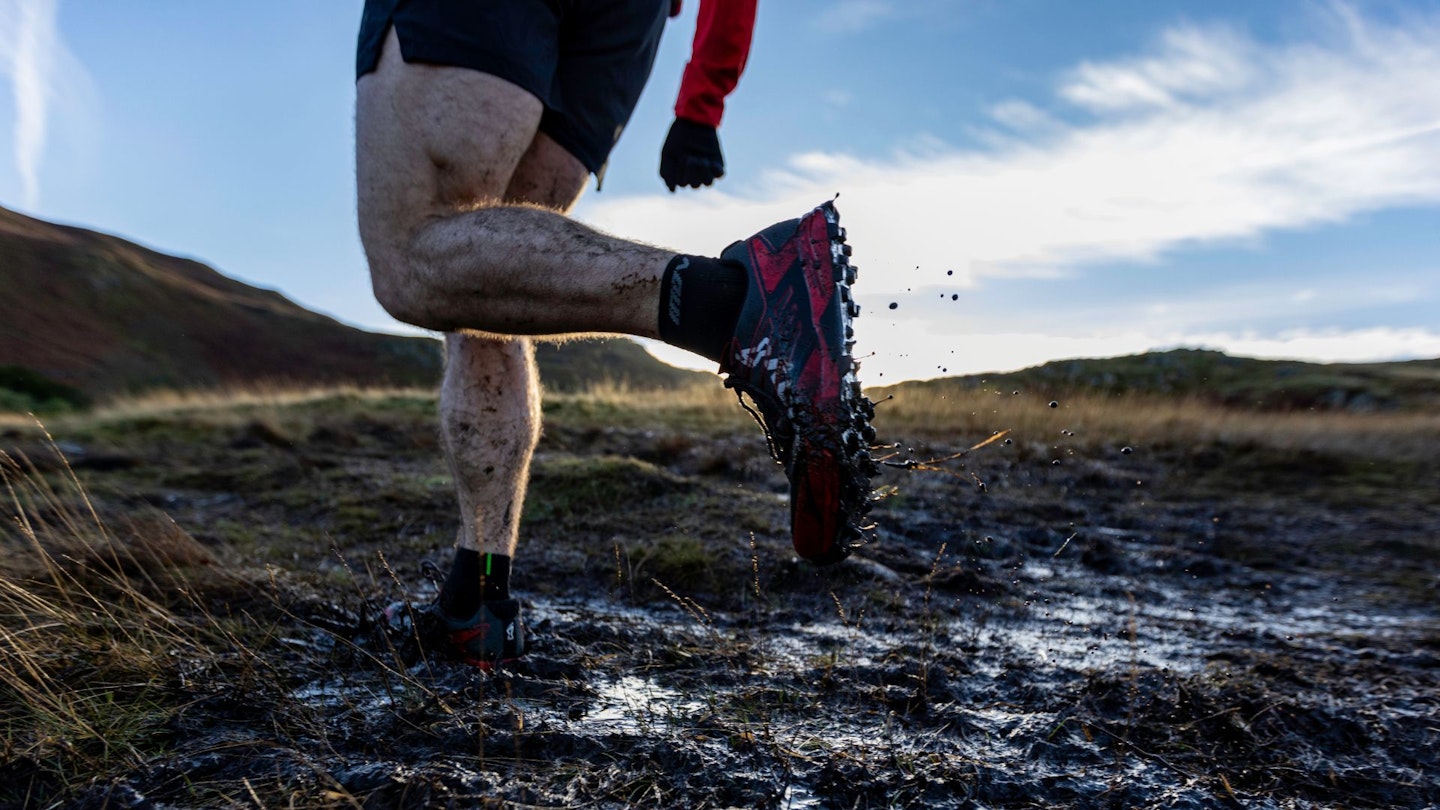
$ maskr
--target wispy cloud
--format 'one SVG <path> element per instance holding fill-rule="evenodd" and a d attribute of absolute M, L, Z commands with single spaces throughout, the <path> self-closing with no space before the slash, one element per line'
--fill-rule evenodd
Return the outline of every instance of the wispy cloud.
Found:
<path fill-rule="evenodd" d="M 996 135 L 997 149 L 971 152 L 936 144 L 883 160 L 814 153 L 794 156 L 747 193 L 690 197 L 645 196 L 591 201 L 584 213 L 592 222 L 659 242 L 701 248 L 703 235 L 736 230 L 797 210 L 841 190 L 843 213 L 864 236 L 864 252 L 886 257 L 894 271 L 908 266 L 951 269 L 970 282 L 987 275 L 1053 274 L 1093 260 L 1148 259 L 1179 246 L 1260 236 L 1269 231 L 1339 221 L 1359 212 L 1395 205 L 1440 202 L 1440 18 L 1401 29 L 1372 28 L 1330 48 L 1302 45 L 1266 49 L 1229 31 L 1180 28 L 1165 35 L 1158 53 L 1141 60 L 1083 65 L 1058 90 L 1063 99 L 1084 100 L 1095 121 L 1061 124 L 1061 118 L 1020 102 L 996 106 L 1011 133 Z M 1194 66 L 1204 53 L 1225 53 L 1213 63 L 1231 65 L 1221 77 Z M 890 288 L 909 287 L 909 279 L 895 278 Z"/>
<path fill-rule="evenodd" d="M 1304 229 L 1392 206 L 1440 204 L 1440 15 L 1411 17 L 1403 27 L 1362 20 L 1342 5 L 1328 12 L 1329 33 L 1322 40 L 1268 45 L 1232 28 L 1180 25 L 1163 32 L 1144 55 L 1081 64 L 1057 77 L 1053 99 L 1006 100 L 992 108 L 997 124 L 984 149 L 964 149 L 933 142 L 884 159 L 838 154 L 797 154 L 750 190 L 681 199 L 653 196 L 595 200 L 584 209 L 585 218 L 607 229 L 688 250 L 715 251 L 714 234 L 742 233 L 842 192 L 840 206 L 856 238 L 866 302 L 874 306 L 905 290 L 936 282 L 972 287 L 985 279 L 1066 275 L 1096 261 L 1150 261 L 1187 246 L 1251 241 L 1282 229 Z M 902 328 L 913 341 L 924 323 Z"/>
<path fill-rule="evenodd" d="M 893 0 L 838 0 L 827 7 L 825 11 L 816 18 L 816 25 L 823 31 L 830 33 L 855 33 L 869 28 L 873 23 L 890 16 L 895 12 Z"/>
<path fill-rule="evenodd" d="M 1224 28 L 1201 28 L 1186 26 L 1164 31 L 1155 54 L 1146 57 L 1110 63 L 1085 62 L 1075 69 L 1058 93 L 1072 103 L 1100 112 L 1153 109 L 1171 109 L 1190 102 L 1201 102 L 1229 93 L 1242 91 L 1261 78 L 1265 57 L 1252 42 Z"/>
<path fill-rule="evenodd" d="M 58 0 L 0 0 L 0 77 L 9 80 L 14 100 L 14 162 L 22 185 L 21 200 L 27 208 L 37 207 L 40 193 L 40 168 L 46 147 L 53 102 L 70 87 L 87 83 L 83 71 L 63 43 L 57 27 Z M 89 86 L 76 88 L 81 93 Z"/>

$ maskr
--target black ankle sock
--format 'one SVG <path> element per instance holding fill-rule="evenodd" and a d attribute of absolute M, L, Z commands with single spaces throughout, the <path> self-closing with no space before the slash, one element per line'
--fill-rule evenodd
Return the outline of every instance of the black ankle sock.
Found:
<path fill-rule="evenodd" d="M 659 334 L 665 342 L 718 362 L 732 334 L 746 296 L 748 281 L 745 268 L 740 265 L 711 258 L 678 254 L 667 266 L 662 278 L 660 299 Z"/>
<path fill-rule="evenodd" d="M 457 549 L 448 575 L 442 586 L 439 601 L 441 608 L 453 618 L 466 619 L 474 615 L 481 603 L 510 599 L 509 584 L 511 557 L 503 555 L 484 554 L 468 549 Z"/>

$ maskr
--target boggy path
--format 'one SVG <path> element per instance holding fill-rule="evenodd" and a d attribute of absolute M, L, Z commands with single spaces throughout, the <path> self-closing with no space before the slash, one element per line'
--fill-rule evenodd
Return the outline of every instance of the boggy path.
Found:
<path fill-rule="evenodd" d="M 81 435 L 92 457 L 133 460 L 82 473 L 110 514 L 160 505 L 205 546 L 269 564 L 272 588 L 247 608 L 273 625 L 263 657 L 278 674 L 246 690 L 195 688 L 189 703 L 168 722 L 166 747 L 143 767 L 72 796 L 77 805 L 182 806 L 287 801 L 298 805 L 628 807 L 1424 807 L 1440 803 L 1440 634 L 1434 606 L 1437 560 L 1430 478 L 1377 491 L 1334 471 L 1311 475 L 1302 455 L 1187 447 L 1085 450 L 1055 464 L 1040 450 L 997 446 L 950 473 L 888 472 L 895 493 L 875 511 L 878 539 L 852 561 L 821 571 L 791 559 L 784 542 L 783 481 L 744 434 L 702 438 L 683 430 L 551 427 L 535 472 L 522 579 L 533 652 L 521 663 L 492 674 L 397 652 L 372 623 L 376 606 L 398 594 L 424 600 L 433 590 L 423 564 L 443 561 L 450 531 L 446 482 L 425 420 L 409 412 L 304 427 L 237 423 L 160 446 L 122 433 Z"/>

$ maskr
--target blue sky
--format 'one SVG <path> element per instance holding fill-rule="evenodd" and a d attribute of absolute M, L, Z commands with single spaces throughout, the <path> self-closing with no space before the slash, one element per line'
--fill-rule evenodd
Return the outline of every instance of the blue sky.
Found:
<path fill-rule="evenodd" d="M 612 160 L 603 192 L 587 191 L 576 216 L 610 232 L 704 254 L 837 194 L 860 264 L 861 340 L 867 382 L 1016 368 L 1055 358 L 1116 355 L 1177 346 L 1204 346 L 1251 356 L 1352 360 L 1440 357 L 1440 0 L 1333 2 L 942 0 L 762 0 L 754 50 L 720 132 L 730 172 L 715 189 L 669 195 L 655 172 L 688 46 L 697 2 L 688 0 L 685 16 L 671 24 L 649 87 Z M 353 51 L 359 1 L 202 3 L 185 0 L 0 0 L 0 206 L 122 235 L 164 251 L 200 258 L 223 271 L 360 326 L 403 332 L 372 300 L 353 219 Z"/>

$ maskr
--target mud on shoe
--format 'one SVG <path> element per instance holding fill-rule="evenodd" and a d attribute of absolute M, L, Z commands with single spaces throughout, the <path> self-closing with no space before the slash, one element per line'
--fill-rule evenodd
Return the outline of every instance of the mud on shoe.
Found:
<path fill-rule="evenodd" d="M 518 599 L 484 602 L 473 616 L 464 620 L 456 620 L 447 615 L 436 603 L 420 606 L 405 602 L 391 604 L 384 611 L 387 628 L 402 652 L 441 653 L 449 655 L 464 663 L 486 670 L 492 669 L 496 664 L 511 663 L 525 652 L 524 631 Z"/>
<path fill-rule="evenodd" d="M 847 556 L 868 528 L 862 524 L 871 504 L 869 480 L 878 468 L 871 456 L 873 404 L 862 393 L 853 356 L 853 320 L 860 313 L 850 290 L 857 277 L 834 204 L 827 201 L 799 219 L 779 223 L 725 249 L 720 259 L 745 266 L 750 284 L 733 336 L 720 363 L 726 386 L 750 398 L 756 407 L 750 410 L 765 431 L 771 454 L 784 466 L 789 480 L 793 543 L 798 555 L 821 565 L 836 562 Z"/>

